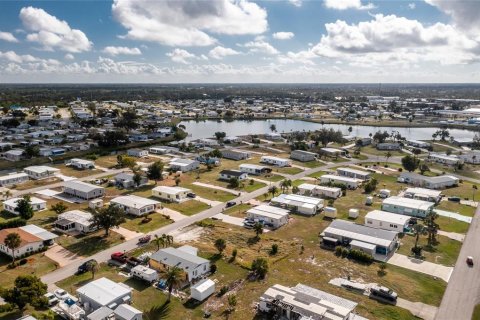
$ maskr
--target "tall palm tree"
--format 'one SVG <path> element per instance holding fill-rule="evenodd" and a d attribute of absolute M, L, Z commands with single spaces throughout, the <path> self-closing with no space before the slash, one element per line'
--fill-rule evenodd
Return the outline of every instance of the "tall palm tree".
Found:
<path fill-rule="evenodd" d="M 391 156 L 392 158 L 392 154 L 389 150 L 385 155 L 386 162 L 388 162 L 388 160 Z"/>
<path fill-rule="evenodd" d="M 280 184 L 281 190 L 282 188 L 282 193 L 285 193 L 286 190 L 287 192 L 289 188 L 292 184 L 292 181 L 288 179 L 284 179 Z"/>
<path fill-rule="evenodd" d="M 157 251 L 160 250 L 160 247 L 165 247 L 165 242 L 164 238 L 158 237 L 158 235 L 155 235 L 153 241 L 151 242 L 155 242 L 154 243 L 157 247 Z"/>
<path fill-rule="evenodd" d="M 168 269 L 165 273 L 166 280 L 166 284 L 168 288 L 169 293 L 167 301 L 170 302 L 171 298 L 171 295 L 174 288 L 180 285 L 181 281 L 182 270 L 177 267 L 173 267 Z"/>
<path fill-rule="evenodd" d="M 269 190 L 269 191 L 272 195 L 272 197 L 276 197 L 275 196 L 278 191 L 278 188 L 274 185 L 270 187 Z"/>
<path fill-rule="evenodd" d="M 12 251 L 12 262 L 15 262 L 15 249 L 17 249 L 21 244 L 21 240 L 22 242 L 20 235 L 17 233 L 11 233 L 7 235 L 4 241 L 5 246 Z"/>
<path fill-rule="evenodd" d="M 90 260 L 87 265 L 87 269 L 91 272 L 92 276 L 92 279 L 94 279 L 96 273 L 98 272 L 99 268 L 98 262 L 95 260 Z"/>
<path fill-rule="evenodd" d="M 4 200 L 7 200 L 10 196 L 11 198 L 12 194 L 10 190 L 6 190 L 3 194 L 4 198 Z"/>

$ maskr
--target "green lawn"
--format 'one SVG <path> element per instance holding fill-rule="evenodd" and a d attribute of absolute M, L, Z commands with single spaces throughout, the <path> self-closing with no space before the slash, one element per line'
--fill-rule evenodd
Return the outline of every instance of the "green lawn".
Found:
<path fill-rule="evenodd" d="M 237 217 L 244 218 L 246 217 L 245 212 L 251 208 L 252 208 L 252 205 L 248 204 L 240 204 L 233 207 L 229 208 L 224 211 L 224 214 L 226 214 Z"/>
<path fill-rule="evenodd" d="M 273 182 L 277 182 L 282 180 L 285 179 L 283 176 L 272 174 L 264 174 L 266 175 L 258 176 L 259 179 L 268 181 Z"/>
<path fill-rule="evenodd" d="M 453 266 L 457 260 L 461 247 L 462 243 L 458 241 L 450 239 L 444 236 L 437 235 L 438 244 L 431 249 L 427 247 L 427 241 L 426 237 L 421 237 L 419 241 L 420 246 L 424 247 L 423 254 L 425 260 L 434 263 L 442 264 L 448 266 Z M 397 253 L 403 254 L 409 256 L 411 253 L 411 249 L 414 245 L 415 241 L 415 237 L 405 234 L 401 239 L 401 245 Z"/>
<path fill-rule="evenodd" d="M 362 149 L 361 150 L 361 153 L 366 153 L 366 154 L 379 156 L 379 160 L 377 161 L 385 161 L 385 155 L 386 155 L 388 151 L 378 150 L 377 150 L 375 146 L 371 145 L 360 148 Z M 390 151 L 390 152 L 392 156 L 402 156 L 406 154 L 400 151 L 392 151 L 394 150 Z"/>
<path fill-rule="evenodd" d="M 209 188 L 204 187 L 192 184 L 180 184 L 180 186 L 186 188 L 191 189 L 194 193 L 200 197 L 211 200 L 226 202 L 231 200 L 235 198 L 235 195 L 225 191 Z"/>
<path fill-rule="evenodd" d="M 168 208 L 179 212 L 185 215 L 190 216 L 210 208 L 210 206 L 202 202 L 195 200 L 190 200 L 180 203 L 166 203 L 162 202 L 163 206 L 164 206 Z"/>
<path fill-rule="evenodd" d="M 303 171 L 302 169 L 295 167 L 281 167 L 283 168 L 273 169 L 275 170 L 271 172 L 278 172 L 286 174 L 293 175 L 297 174 Z"/>
<path fill-rule="evenodd" d="M 11 258 L 8 256 L 0 253 L 0 287 L 11 287 L 16 277 L 20 275 L 30 274 L 34 274 L 40 277 L 41 276 L 55 270 L 55 262 L 50 259 L 43 254 L 45 253 L 37 253 L 26 258 L 28 262 L 25 264 L 17 267 L 13 269 L 8 269 L 7 266 L 11 262 Z"/>
<path fill-rule="evenodd" d="M 60 245 L 66 249 L 76 254 L 83 256 L 89 256 L 123 242 L 122 237 L 117 233 L 111 230 L 108 238 L 104 238 L 104 233 L 103 229 L 98 231 L 87 235 L 82 235 L 74 237 L 72 236 L 62 235 L 55 241 Z"/>
<path fill-rule="evenodd" d="M 480 320 L 480 304 L 477 304 L 474 309 L 473 314 L 471 320 Z"/>
<path fill-rule="evenodd" d="M 148 216 L 153 220 L 147 223 L 142 223 L 143 217 L 136 217 L 128 216 L 126 222 L 120 226 L 133 231 L 145 233 L 152 231 L 169 224 L 173 222 L 173 221 L 167 218 L 159 213 L 153 213 Z"/>
<path fill-rule="evenodd" d="M 470 206 L 461 204 L 456 202 L 448 201 L 441 201 L 437 207 L 436 208 L 447 211 L 459 213 L 459 214 L 471 217 L 473 217 L 473 216 L 475 212 L 475 208 Z"/>
<path fill-rule="evenodd" d="M 441 230 L 448 232 L 454 232 L 464 234 L 466 234 L 470 225 L 470 224 L 451 218 L 440 216 L 436 219 L 436 221 L 439 225 Z"/>

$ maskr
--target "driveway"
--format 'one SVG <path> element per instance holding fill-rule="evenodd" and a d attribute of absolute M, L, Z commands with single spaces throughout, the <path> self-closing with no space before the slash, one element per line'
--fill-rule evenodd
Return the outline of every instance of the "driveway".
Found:
<path fill-rule="evenodd" d="M 457 213 L 443 210 L 435 209 L 435 211 L 438 215 L 454 219 L 468 223 L 471 223 L 472 219 L 472 217 L 465 216 Z"/>
<path fill-rule="evenodd" d="M 124 237 L 126 241 L 139 237 L 137 236 L 143 235 L 143 233 L 132 231 L 122 227 L 117 227 L 119 228 L 114 228 L 110 230 L 112 231 L 119 234 Z"/>
<path fill-rule="evenodd" d="M 433 320 L 438 309 L 437 307 L 418 302 L 412 302 L 398 297 L 396 306 L 409 310 L 413 315 L 419 318 L 426 320 Z"/>
<path fill-rule="evenodd" d="M 55 244 L 46 251 L 45 252 L 45 256 L 49 258 L 57 263 L 59 267 L 63 267 L 72 263 L 83 259 L 85 257 L 83 257 L 71 252 L 68 250 L 57 244 Z"/>
<path fill-rule="evenodd" d="M 449 281 L 451 274 L 453 270 L 453 267 L 448 267 L 441 265 L 417 259 L 411 258 L 407 256 L 395 253 L 387 262 L 387 263 L 408 269 L 433 276 L 442 279 L 447 282 Z"/>
<path fill-rule="evenodd" d="M 215 206 L 220 204 L 223 202 L 219 201 L 211 200 L 207 199 L 197 196 L 196 195 L 195 200 L 196 200 L 204 203 L 211 206 Z"/>
<path fill-rule="evenodd" d="M 213 218 L 220 220 L 221 220 L 226 223 L 228 223 L 234 225 L 243 227 L 244 226 L 243 221 L 244 223 L 244 219 L 223 214 L 224 213 L 220 213 L 216 215 Z M 265 228 L 263 229 L 263 233 L 271 232 L 270 231 L 270 230 Z"/>
<path fill-rule="evenodd" d="M 460 242 L 463 242 L 465 238 L 465 234 L 463 234 L 452 232 L 447 232 L 440 230 L 438 230 L 438 234 Z"/>
<path fill-rule="evenodd" d="M 185 219 L 187 216 L 180 213 L 180 212 L 164 207 L 161 211 L 162 214 L 167 215 L 174 221 L 179 221 Z"/>

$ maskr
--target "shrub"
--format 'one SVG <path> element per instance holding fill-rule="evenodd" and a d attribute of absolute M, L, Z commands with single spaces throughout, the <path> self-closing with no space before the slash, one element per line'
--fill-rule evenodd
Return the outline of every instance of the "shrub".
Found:
<path fill-rule="evenodd" d="M 216 272 L 217 271 L 217 267 L 216 264 L 212 264 L 210 267 L 210 271 L 212 274 Z"/>
<path fill-rule="evenodd" d="M 370 263 L 373 262 L 373 257 L 370 255 L 362 251 L 354 249 L 351 249 L 348 254 L 348 258 L 362 262 L 366 263 Z"/>
<path fill-rule="evenodd" d="M 222 296 L 228 292 L 228 288 L 227 286 L 223 286 L 220 288 L 219 295 Z"/>
<path fill-rule="evenodd" d="M 398 168 L 398 171 L 401 172 L 403 171 L 403 168 Z"/>
<path fill-rule="evenodd" d="M 272 244 L 270 252 L 271 255 L 276 255 L 278 252 L 278 244 Z"/>
<path fill-rule="evenodd" d="M 238 253 L 237 249 L 235 247 L 232 252 L 232 258 L 235 259 Z"/>
<path fill-rule="evenodd" d="M 335 254 L 336 256 L 340 256 L 342 255 L 343 247 L 341 246 L 336 246 L 335 249 Z"/>
<path fill-rule="evenodd" d="M 28 261 L 28 260 L 24 258 L 25 259 L 21 259 L 19 262 L 19 265 L 25 265 Z"/>
<path fill-rule="evenodd" d="M 25 226 L 27 222 L 24 219 L 20 218 L 14 218 L 16 219 L 11 219 L 0 223 L 0 230 L 9 228 L 13 228 Z"/>
<path fill-rule="evenodd" d="M 13 311 L 15 307 L 13 307 L 15 306 L 9 303 L 5 303 L 5 304 L 0 305 L 0 313 L 4 313 L 8 312 Z"/>

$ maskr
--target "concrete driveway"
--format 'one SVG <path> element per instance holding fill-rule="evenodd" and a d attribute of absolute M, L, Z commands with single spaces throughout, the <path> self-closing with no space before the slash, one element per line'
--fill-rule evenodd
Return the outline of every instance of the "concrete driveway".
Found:
<path fill-rule="evenodd" d="M 197 185 L 203 187 L 219 190 L 227 192 L 238 196 L 240 194 L 244 194 L 244 192 L 241 192 L 234 190 L 218 186 L 210 184 L 198 182 L 193 182 L 194 185 Z"/>
<path fill-rule="evenodd" d="M 404 255 L 395 253 L 387 262 L 387 263 L 398 266 L 418 272 L 426 274 L 442 279 L 447 282 L 449 281 L 451 274 L 453 270 L 453 267 L 448 267 L 441 265 L 417 259 L 412 258 Z"/>
<path fill-rule="evenodd" d="M 46 251 L 45 252 L 45 256 L 49 258 L 57 263 L 59 267 L 63 267 L 72 263 L 83 259 L 85 257 L 75 254 L 68 250 L 57 244 L 55 244 Z"/>
<path fill-rule="evenodd" d="M 139 237 L 137 236 L 143 235 L 143 233 L 132 231 L 122 227 L 117 227 L 119 228 L 114 228 L 110 230 L 112 231 L 119 234 L 124 237 L 126 241 Z"/>
<path fill-rule="evenodd" d="M 204 203 L 213 207 L 214 206 L 221 204 L 223 202 L 219 201 L 211 200 L 207 199 L 197 196 L 196 195 L 195 200 L 196 200 Z"/>

